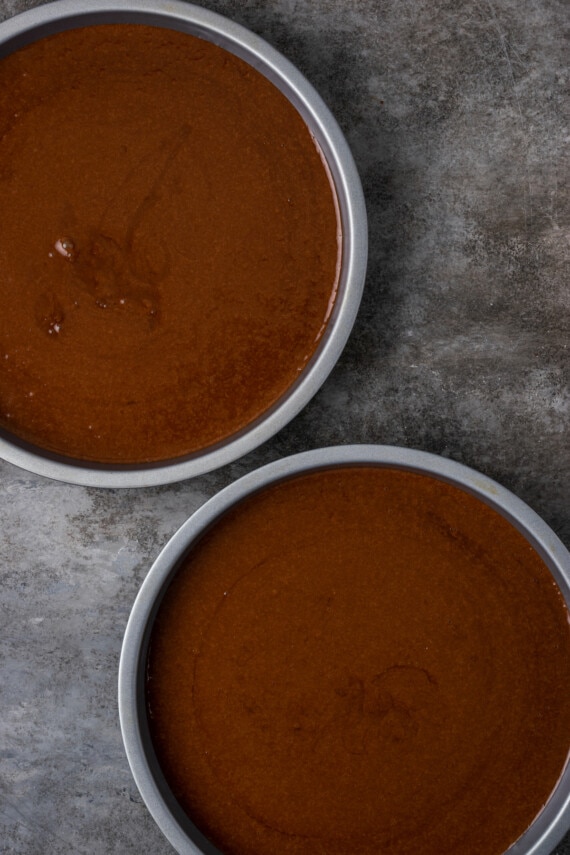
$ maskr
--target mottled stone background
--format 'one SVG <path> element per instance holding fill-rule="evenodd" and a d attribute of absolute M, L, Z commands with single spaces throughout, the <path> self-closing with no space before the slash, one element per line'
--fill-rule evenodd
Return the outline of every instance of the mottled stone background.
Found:
<path fill-rule="evenodd" d="M 207 0 L 204 6 L 233 17 L 267 39 L 294 61 L 327 100 L 349 139 L 362 177 L 370 216 L 370 261 L 366 292 L 354 332 L 335 371 L 302 414 L 265 447 L 217 473 L 166 488 L 117 491 L 87 489 L 51 482 L 0 462 L 0 852 L 23 854 L 99 855 L 173 852 L 141 803 L 123 753 L 116 707 L 117 667 L 123 630 L 139 585 L 160 548 L 193 510 L 227 482 L 263 463 L 299 450 L 337 443 L 370 442 L 413 446 L 455 458 L 497 479 L 534 507 L 570 547 L 569 330 L 567 147 L 569 137 L 567 24 L 569 7 L 561 0 Z M 35 5 L 34 0 L 0 0 L 0 19 Z M 555 852 L 570 854 L 570 835 Z"/>

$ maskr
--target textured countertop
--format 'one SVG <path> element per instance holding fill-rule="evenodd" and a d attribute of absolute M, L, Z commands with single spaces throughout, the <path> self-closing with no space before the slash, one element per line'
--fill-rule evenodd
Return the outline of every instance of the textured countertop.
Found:
<path fill-rule="evenodd" d="M 363 181 L 370 221 L 370 262 L 365 296 L 352 336 L 335 370 L 312 402 L 286 429 L 255 453 L 215 473 L 166 488 L 106 491 L 51 482 L 0 461 L 0 852 L 19 854 L 131 855 L 172 853 L 138 796 L 122 747 L 116 703 L 117 666 L 124 627 L 138 588 L 161 547 L 188 516 L 219 488 L 259 465 L 294 452 L 323 445 L 369 442 L 420 448 L 459 460 L 493 477 L 529 503 L 570 547 L 570 285 L 568 281 L 569 215 L 564 152 L 569 136 L 568 63 L 564 37 L 568 6 L 552 0 L 209 0 L 202 5 L 237 19 L 277 47 L 303 71 L 334 111 L 351 145 Z M 36 5 L 32 0 L 0 0 L 0 19 Z M 570 854 L 570 834 L 555 852 Z"/>

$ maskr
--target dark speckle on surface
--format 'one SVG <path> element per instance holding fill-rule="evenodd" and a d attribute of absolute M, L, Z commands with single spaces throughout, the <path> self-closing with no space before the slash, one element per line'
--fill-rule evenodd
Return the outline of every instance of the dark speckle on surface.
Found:
<path fill-rule="evenodd" d="M 55 483 L 0 462 L 0 662 L 0 850 L 11 855 L 172 853 L 138 796 L 122 747 L 116 705 L 117 666 L 124 627 L 138 588 L 161 547 L 188 516 L 222 486 L 259 465 L 288 454 L 324 445 L 368 442 L 420 448 L 458 460 L 498 480 L 532 506 L 570 547 L 570 330 L 568 152 L 570 121 L 568 102 L 567 5 L 561 0 L 240 0 L 208 0 L 202 5 L 238 20 L 269 41 L 298 66 L 326 100 L 347 136 L 363 181 L 370 222 L 370 259 L 366 290 L 354 331 L 336 368 L 312 402 L 286 429 L 256 452 L 218 472 L 170 487 L 123 491 L 87 489 Z M 0 0 L 0 19 L 36 5 L 32 0 Z M 569 835 L 555 851 L 570 855 Z"/>

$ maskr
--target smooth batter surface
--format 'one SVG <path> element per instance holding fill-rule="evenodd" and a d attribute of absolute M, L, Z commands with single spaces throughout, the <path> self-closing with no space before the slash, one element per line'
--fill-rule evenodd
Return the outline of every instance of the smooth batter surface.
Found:
<path fill-rule="evenodd" d="M 130 462 L 173 458 L 206 447 L 241 429 L 275 402 L 298 377 L 321 337 L 335 296 L 339 258 L 339 222 L 330 178 L 308 129 L 286 98 L 258 72 L 222 49 L 187 34 L 144 26 L 112 25 L 64 32 L 27 47 L 0 61 L 0 426 L 44 448 L 88 460 Z"/>
<path fill-rule="evenodd" d="M 226 516 L 197 544 L 166 594 L 153 631 L 149 657 L 148 701 L 153 742 L 167 778 L 185 810 L 226 855 L 411 855 L 501 855 L 531 823 L 549 797 L 564 767 L 570 742 L 570 640 L 567 610 L 560 592 L 539 556 L 512 526 L 476 498 L 430 477 L 373 467 L 332 470 L 295 478 L 252 497 Z"/>

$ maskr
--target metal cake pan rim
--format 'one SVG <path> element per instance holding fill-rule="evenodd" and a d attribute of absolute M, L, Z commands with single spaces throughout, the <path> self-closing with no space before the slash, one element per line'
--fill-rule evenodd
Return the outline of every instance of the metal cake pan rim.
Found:
<path fill-rule="evenodd" d="M 367 215 L 361 182 L 350 148 L 337 121 L 315 88 L 288 59 L 263 39 L 230 19 L 190 3 L 153 0 L 56 0 L 21 13 L 0 23 L 0 53 L 63 29 L 108 22 L 134 22 L 171 27 L 206 37 L 249 62 L 276 84 L 292 102 L 304 119 L 324 154 L 332 174 L 341 211 L 343 254 L 339 295 L 328 327 L 314 355 L 296 383 L 264 414 L 241 431 L 214 446 L 178 459 L 124 466 L 72 459 L 26 443 L 4 431 L 0 436 L 0 458 L 32 473 L 73 484 L 95 487 L 128 488 L 165 485 L 204 474 L 239 459 L 273 437 L 303 409 L 318 391 L 336 364 L 352 330 L 363 293 L 368 251 Z"/>
<path fill-rule="evenodd" d="M 203 850 L 192 842 L 182 820 L 166 804 L 161 788 L 152 772 L 141 728 L 141 718 L 144 714 L 143 679 L 148 634 L 157 605 L 181 558 L 205 529 L 236 503 L 268 485 L 298 474 L 332 466 L 367 465 L 401 469 L 434 477 L 463 489 L 484 502 L 511 522 L 527 539 L 546 563 L 570 608 L 570 553 L 547 523 L 521 499 L 494 480 L 459 462 L 424 451 L 393 446 L 362 444 L 321 448 L 303 452 L 269 463 L 243 476 L 219 491 L 194 512 L 172 537 L 155 560 L 139 590 L 126 627 L 120 658 L 118 688 L 119 713 L 124 745 L 132 774 L 148 809 L 162 831 L 180 855 L 202 855 Z M 548 855 L 570 827 L 570 764 L 567 764 L 559 782 L 546 805 L 528 829 L 503 855 Z"/>

